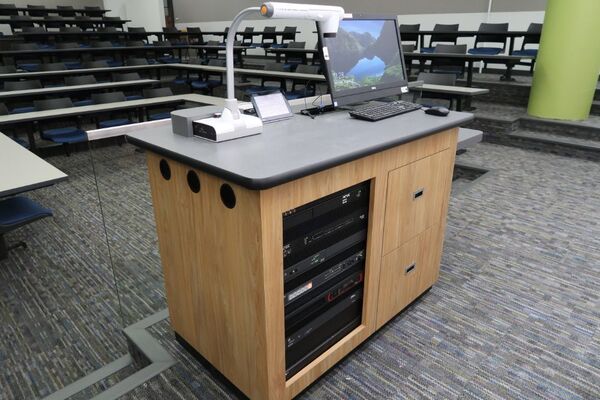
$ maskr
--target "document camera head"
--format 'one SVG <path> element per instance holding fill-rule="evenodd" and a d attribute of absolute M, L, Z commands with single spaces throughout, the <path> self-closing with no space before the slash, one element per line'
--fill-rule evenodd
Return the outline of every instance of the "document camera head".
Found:
<path fill-rule="evenodd" d="M 339 26 L 340 20 L 344 18 L 345 11 L 342 7 L 319 5 L 278 2 L 265 2 L 260 8 L 260 13 L 263 17 L 280 19 L 284 18 L 293 19 L 303 19 L 314 20 L 320 23 L 320 27 L 325 37 L 332 37 L 336 35 Z"/>

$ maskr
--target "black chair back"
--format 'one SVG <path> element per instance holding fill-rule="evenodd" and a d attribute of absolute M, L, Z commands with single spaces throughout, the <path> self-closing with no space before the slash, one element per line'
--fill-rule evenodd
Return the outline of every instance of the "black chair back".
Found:
<path fill-rule="evenodd" d="M 190 35 L 189 38 L 190 42 L 196 44 L 200 44 L 204 43 L 204 41 L 202 33 L 201 28 L 197 27 L 188 27 L 186 32 Z"/>
<path fill-rule="evenodd" d="M 7 115 L 9 114 L 9 110 L 8 109 L 4 103 L 0 103 L 0 115 Z"/>
<path fill-rule="evenodd" d="M 433 31 L 445 32 L 443 33 L 435 33 L 431 35 L 429 47 L 433 47 L 435 43 L 449 43 L 456 44 L 458 37 L 458 33 L 447 33 L 450 32 L 458 32 L 459 28 L 459 24 L 435 24 Z"/>
<path fill-rule="evenodd" d="M 144 27 L 128 27 L 128 32 L 133 33 L 145 33 L 146 31 Z"/>
<path fill-rule="evenodd" d="M 129 81 L 140 80 L 141 78 L 138 72 L 131 72 L 129 73 L 118 73 L 112 74 L 112 80 L 115 82 Z"/>
<path fill-rule="evenodd" d="M 0 73 L 3 74 L 15 73 L 17 68 L 11 65 L 3 65 L 5 66 L 0 66 Z"/>
<path fill-rule="evenodd" d="M 33 43 L 13 43 L 12 48 L 14 50 L 39 50 L 39 46 L 37 44 Z"/>
<path fill-rule="evenodd" d="M 97 6 L 85 6 L 84 8 L 86 16 L 91 17 L 101 17 L 103 16 L 103 12 L 101 11 L 101 7 Z"/>
<path fill-rule="evenodd" d="M 108 48 L 113 47 L 113 46 L 112 42 L 108 41 L 94 41 L 96 42 L 91 42 L 91 44 L 90 44 L 92 48 Z"/>
<path fill-rule="evenodd" d="M 98 28 L 97 31 L 102 32 L 119 32 L 119 30 L 117 27 L 111 26 L 104 26 L 106 27 Z"/>
<path fill-rule="evenodd" d="M 36 26 L 30 27 L 32 26 L 26 26 L 22 28 L 22 32 L 33 33 L 46 33 L 47 31 L 44 27 Z"/>
<path fill-rule="evenodd" d="M 61 6 L 59 5 L 56 7 L 58 11 L 58 15 L 62 17 L 73 17 L 76 15 L 73 6 Z"/>
<path fill-rule="evenodd" d="M 125 61 L 125 65 L 130 66 L 148 65 L 148 60 L 144 58 L 129 58 Z"/>
<path fill-rule="evenodd" d="M 35 17 L 39 17 L 48 16 L 48 11 L 46 10 L 44 5 L 29 5 L 28 3 L 27 8 L 29 8 L 28 13 L 31 16 Z"/>
<path fill-rule="evenodd" d="M 96 104 L 101 104 L 117 102 L 126 101 L 126 98 L 123 92 L 117 91 L 118 92 L 98 93 L 94 93 L 91 95 L 92 101 Z"/>
<path fill-rule="evenodd" d="M 264 28 L 262 36 L 261 43 L 262 47 L 264 47 L 268 45 L 276 44 L 277 42 L 276 27 L 272 26 L 269 26 Z"/>
<path fill-rule="evenodd" d="M 83 30 L 92 29 L 94 28 L 94 24 L 90 17 L 88 16 L 75 16 L 74 19 L 78 21 L 76 21 L 76 25 Z"/>
<path fill-rule="evenodd" d="M 97 60 L 95 61 L 88 61 L 83 63 L 82 66 L 84 68 L 108 68 L 109 66 L 108 62 L 105 60 Z"/>
<path fill-rule="evenodd" d="M 313 74 L 319 74 L 320 67 L 315 65 L 309 65 L 301 64 L 296 67 L 295 73 Z"/>
<path fill-rule="evenodd" d="M 478 29 L 478 33 L 475 40 L 475 48 L 477 48 L 479 43 L 498 43 L 502 44 L 502 49 L 504 50 L 506 46 L 506 39 L 508 38 L 500 33 L 505 33 L 508 31 L 509 25 L 508 23 L 482 23 Z M 494 33 L 499 33 L 498 35 L 494 35 Z"/>
<path fill-rule="evenodd" d="M 65 70 L 67 69 L 64 63 L 63 63 L 57 62 L 59 63 L 48 63 L 40 64 L 39 69 L 41 71 L 58 71 Z"/>
<path fill-rule="evenodd" d="M 83 75 L 79 76 L 71 76 L 65 77 L 64 81 L 67 86 L 82 85 L 94 84 L 98 83 L 94 75 Z"/>
<path fill-rule="evenodd" d="M 25 90 L 40 89 L 43 87 L 40 80 L 23 80 L 21 81 L 8 81 L 4 83 L 4 90 L 6 91 Z"/>
<path fill-rule="evenodd" d="M 438 72 L 443 72 L 456 73 L 458 70 L 461 75 L 464 73 L 465 65 L 465 60 L 458 60 L 438 58 L 439 59 L 433 59 L 431 63 L 431 71 Z M 438 53 L 451 54 L 467 54 L 467 44 L 456 45 L 439 44 L 435 47 L 434 54 Z"/>
<path fill-rule="evenodd" d="M 79 33 L 83 31 L 80 27 L 74 26 L 70 27 L 62 27 L 60 28 L 60 32 L 70 32 Z"/>
<path fill-rule="evenodd" d="M 47 29 L 48 28 L 56 28 L 60 29 L 62 27 L 66 26 L 66 22 L 62 21 L 65 18 L 58 16 L 45 16 L 44 18 L 45 22 L 44 23 Z"/>
<path fill-rule="evenodd" d="M 522 47 L 521 49 L 523 50 L 527 44 L 539 44 L 540 42 L 540 36 L 542 31 L 543 25 L 542 23 L 531 23 L 527 29 L 527 33 L 531 35 L 526 35 L 523 39 Z"/>
<path fill-rule="evenodd" d="M 416 47 L 414 44 L 402 44 L 401 46 L 403 53 L 411 53 L 415 51 Z"/>
<path fill-rule="evenodd" d="M 286 41 L 295 41 L 297 29 L 297 27 L 293 26 L 286 26 L 283 31 L 282 36 L 282 43 Z"/>
<path fill-rule="evenodd" d="M 15 4 L 0 4 L 0 15 L 7 16 L 18 15 L 18 11 Z"/>
<path fill-rule="evenodd" d="M 153 98 L 171 96 L 173 95 L 171 88 L 165 87 L 161 88 L 148 88 L 144 89 L 142 93 L 145 98 Z"/>
<path fill-rule="evenodd" d="M 243 34 L 242 32 L 242 44 L 252 44 L 253 42 L 253 37 L 254 27 L 246 27 L 244 30 Z"/>
<path fill-rule="evenodd" d="M 422 81 L 426 84 L 431 84 L 449 86 L 456 86 L 456 75 L 452 74 L 436 73 L 431 73 L 423 72 L 418 74 L 417 80 Z"/>
<path fill-rule="evenodd" d="M 419 36 L 420 24 L 401 24 L 399 28 L 400 34 L 401 39 L 402 43 L 413 42 L 417 44 L 419 40 Z"/>
<path fill-rule="evenodd" d="M 39 111 L 54 110 L 52 109 L 70 108 L 74 106 L 71 99 L 67 97 L 63 97 L 65 98 L 60 98 L 40 100 L 34 100 L 34 107 Z"/>
<path fill-rule="evenodd" d="M 78 43 L 74 42 L 59 42 L 55 44 L 56 49 L 65 49 L 78 48 L 80 47 Z"/>

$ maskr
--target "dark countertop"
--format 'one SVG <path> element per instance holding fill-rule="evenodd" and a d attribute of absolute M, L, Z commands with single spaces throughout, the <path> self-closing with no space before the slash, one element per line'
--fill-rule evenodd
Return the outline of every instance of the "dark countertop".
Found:
<path fill-rule="evenodd" d="M 421 110 L 375 122 L 369 122 L 353 119 L 345 110 L 323 114 L 314 119 L 297 114 L 291 119 L 264 125 L 262 134 L 224 142 L 216 143 L 193 137 L 185 137 L 173 134 L 170 125 L 136 132 L 127 136 L 130 142 L 136 145 L 253 190 L 266 189 L 372 154 L 445 130 L 459 126 L 474 119 L 471 113 L 452 112 L 446 117 L 429 116 Z"/>

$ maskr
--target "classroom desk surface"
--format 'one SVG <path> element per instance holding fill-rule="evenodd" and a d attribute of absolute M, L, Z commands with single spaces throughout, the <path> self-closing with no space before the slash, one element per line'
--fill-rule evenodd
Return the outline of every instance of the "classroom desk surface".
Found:
<path fill-rule="evenodd" d="M 177 95 L 126 101 L 120 102 L 107 103 L 58 109 L 54 110 L 38 111 L 0 116 L 0 125 L 8 125 L 27 122 L 85 115 L 96 114 L 104 112 L 117 111 L 125 109 L 138 109 L 146 107 L 183 102 L 189 102 L 203 104 L 211 104 L 220 105 L 224 104 L 224 99 L 196 94 L 184 94 L 182 95 Z"/>
<path fill-rule="evenodd" d="M 55 7 L 47 7 L 43 9 L 27 7 L 10 7 L 0 6 L 0 11 L 17 11 L 26 12 L 30 11 L 41 12 L 55 13 L 64 12 L 73 12 L 85 14 L 89 13 L 92 14 L 96 14 L 100 13 L 104 14 L 112 10 L 109 9 L 87 9 L 83 8 L 63 9 L 59 9 Z"/>
<path fill-rule="evenodd" d="M 0 81 L 23 79 L 46 78 L 75 75 L 87 74 L 128 72 L 142 70 L 155 70 L 168 69 L 195 72 L 193 71 L 210 72 L 219 72 L 223 74 L 227 71 L 225 67 L 203 65 L 199 64 L 190 64 L 174 63 L 172 64 L 157 64 L 134 66 L 108 67 L 54 71 L 23 72 L 0 74 Z M 310 74 L 304 74 L 292 72 L 272 71 L 254 69 L 236 68 L 234 71 L 236 75 L 249 75 L 261 77 L 263 76 L 316 81 L 325 81 L 324 75 Z"/>
<path fill-rule="evenodd" d="M 61 181 L 67 179 L 67 175 L 52 165 L 45 161 L 4 134 L 0 133 L 0 197 L 8 196 L 43 187 L 48 186 Z"/>
<path fill-rule="evenodd" d="M 267 189 L 317 172 L 427 136 L 433 133 L 458 126 L 473 119 L 473 114 L 452 112 L 445 118 L 430 116 L 419 110 L 373 123 L 354 119 L 344 110 L 323 114 L 313 119 L 296 113 L 291 119 L 264 125 L 262 134 L 225 142 L 217 143 L 173 134 L 170 127 L 160 127 L 126 135 L 134 144 L 253 190 Z"/>
<path fill-rule="evenodd" d="M 514 51 L 514 40 L 518 37 L 523 37 L 540 38 L 541 34 L 522 31 L 492 32 L 480 32 L 476 30 L 443 31 L 425 30 L 420 30 L 417 32 L 403 32 L 406 34 L 417 34 L 420 36 L 421 46 L 424 46 L 424 35 L 442 35 L 460 37 L 473 37 L 478 35 L 482 37 L 491 35 L 496 36 L 503 36 L 509 39 L 509 55 Z"/>
<path fill-rule="evenodd" d="M 39 89 L 20 90 L 10 91 L 4 91 L 0 92 L 0 101 L 5 101 L 8 99 L 19 97 L 38 97 L 46 95 L 68 93 L 84 91 L 89 91 L 139 86 L 145 86 L 159 84 L 161 81 L 150 79 L 142 79 L 140 80 L 109 82 L 92 84 L 51 87 Z"/>
<path fill-rule="evenodd" d="M 48 18 L 42 17 L 31 17 L 27 19 L 12 19 L 9 17 L 0 17 L 0 24 L 5 24 L 17 26 L 26 26 L 29 24 L 34 23 L 40 25 L 62 23 L 78 25 L 97 24 L 105 25 L 106 23 L 111 24 L 120 24 L 122 25 L 132 21 L 128 19 L 106 19 L 102 17 L 92 17 L 84 19 L 81 19 L 73 17 L 52 17 Z"/>
<path fill-rule="evenodd" d="M 482 55 L 466 54 L 444 53 L 431 53 L 405 52 L 404 55 L 408 65 L 413 60 L 418 60 L 422 69 L 424 62 L 428 60 L 442 59 L 462 61 L 467 64 L 467 86 L 472 86 L 473 71 L 474 63 L 479 61 L 480 62 L 506 64 L 506 73 L 500 78 L 508 81 L 513 80 L 512 75 L 512 68 L 523 60 L 531 60 L 536 58 L 532 56 L 496 55 Z"/>
<path fill-rule="evenodd" d="M 25 50 L 6 50 L 0 51 L 0 56 L 31 55 L 51 55 L 56 54 L 79 53 L 112 52 L 143 51 L 154 51 L 177 50 L 192 47 L 188 45 L 170 45 L 168 46 L 123 46 L 101 47 L 88 47 L 66 48 L 62 49 L 52 48 Z"/>
<path fill-rule="evenodd" d="M 410 90 L 418 91 L 422 91 L 434 93 L 454 94 L 466 96 L 473 96 L 485 94 L 489 93 L 489 89 L 483 88 L 478 88 L 457 86 L 453 86 L 430 84 L 424 84 L 417 86 L 412 86 Z"/>

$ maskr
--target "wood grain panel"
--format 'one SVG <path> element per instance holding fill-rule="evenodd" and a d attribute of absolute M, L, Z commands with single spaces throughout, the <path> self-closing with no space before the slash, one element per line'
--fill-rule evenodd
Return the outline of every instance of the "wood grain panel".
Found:
<path fill-rule="evenodd" d="M 390 253 L 383 257 L 380 275 L 380 293 L 378 303 L 378 328 L 383 325 L 397 314 L 431 286 L 432 277 L 436 275 L 439 265 L 435 264 L 441 249 L 441 244 L 438 239 L 440 226 L 436 225 L 431 227 Z"/>
<path fill-rule="evenodd" d="M 389 179 L 386 203 L 386 209 L 383 254 L 388 253 L 435 223 L 439 223 L 447 199 L 446 194 L 447 177 L 452 175 L 451 150 L 445 150 L 438 153 L 394 170 L 389 173 Z"/>
<path fill-rule="evenodd" d="M 197 170 L 202 189 L 195 195 L 188 187 L 186 177 L 189 167 L 171 160 L 172 179 L 167 181 L 161 177 L 158 165 L 161 157 L 149 152 L 148 163 L 168 301 L 172 325 L 179 334 L 244 393 L 253 399 L 280 400 L 294 397 L 372 334 L 382 323 L 397 313 L 401 304 L 416 296 L 437 278 L 447 203 L 442 199 L 449 194 L 451 169 L 438 173 L 430 173 L 453 162 L 457 129 L 437 134 L 308 176 L 264 191 L 253 191 L 231 184 L 237 199 L 235 209 L 228 209 L 222 204 L 219 193 L 223 180 Z M 283 238 L 282 213 L 367 180 L 371 185 L 362 324 L 291 378 L 285 381 L 285 342 L 283 292 Z M 431 219 L 433 228 L 401 252 L 387 259 L 382 271 L 385 219 L 393 216 L 397 227 L 403 217 L 398 212 L 402 200 L 397 199 L 404 191 L 389 187 L 390 183 L 408 187 L 412 184 L 426 181 L 437 188 L 442 200 L 440 209 Z M 406 294 L 395 289 L 406 281 L 391 265 L 404 263 L 411 258 L 419 258 L 419 269 Z M 427 225 L 426 215 L 419 209 L 411 223 Z M 398 178 L 390 179 L 390 172 L 403 166 L 407 169 Z M 398 243 L 407 234 L 400 232 L 394 239 Z M 437 157 L 427 158 L 436 153 L 444 154 Z"/>
<path fill-rule="evenodd" d="M 160 243 L 166 243 L 164 254 L 161 247 L 161 258 L 165 274 L 165 280 L 172 323 L 175 330 L 245 394 L 252 398 L 268 398 L 268 370 L 266 365 L 265 312 L 259 192 L 247 190 L 231 184 L 236 196 L 236 206 L 232 209 L 225 207 L 219 197 L 223 180 L 196 170 L 201 182 L 201 192 L 195 195 L 188 187 L 186 175 L 190 168 L 171 160 L 172 180 L 161 182 L 160 172 L 156 168 L 156 155 L 149 155 L 154 204 L 157 214 L 157 227 Z"/>

